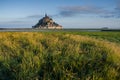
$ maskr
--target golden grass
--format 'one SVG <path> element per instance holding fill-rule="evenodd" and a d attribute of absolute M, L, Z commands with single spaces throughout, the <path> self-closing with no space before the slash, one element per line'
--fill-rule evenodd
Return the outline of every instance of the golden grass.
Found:
<path fill-rule="evenodd" d="M 112 80 L 112 79 L 116 80 L 120 78 L 120 45 L 116 43 L 111 42 L 104 40 L 92 38 L 93 37 L 84 36 L 69 34 L 48 34 L 36 32 L 1 32 L 0 35 L 0 79 L 2 80 L 7 79 L 14 80 L 18 79 L 19 80 L 25 79 L 23 80 L 30 79 L 28 80 L 41 79 L 49 79 L 53 80 L 58 79 L 62 80 L 63 79 L 74 79 L 79 80 L 77 79 L 85 80 L 89 79 L 94 80 L 99 80 L 103 79 L 103 80 L 107 79 Z"/>

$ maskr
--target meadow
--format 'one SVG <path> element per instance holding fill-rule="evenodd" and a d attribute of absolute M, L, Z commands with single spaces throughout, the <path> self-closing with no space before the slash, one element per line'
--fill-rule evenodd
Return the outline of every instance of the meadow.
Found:
<path fill-rule="evenodd" d="M 120 32 L 79 32 L 65 31 L 56 32 L 0 32 L 0 80 L 119 80 L 120 78 Z"/>

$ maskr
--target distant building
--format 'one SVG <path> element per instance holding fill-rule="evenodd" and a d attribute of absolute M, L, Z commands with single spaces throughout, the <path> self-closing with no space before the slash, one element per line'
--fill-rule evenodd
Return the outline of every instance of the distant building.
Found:
<path fill-rule="evenodd" d="M 108 27 L 104 27 L 101 29 L 110 29 Z"/>
<path fill-rule="evenodd" d="M 45 29 L 62 29 L 62 26 L 56 23 L 52 20 L 53 19 L 48 16 L 47 15 L 47 14 L 44 15 L 46 16 L 39 20 L 39 22 L 34 26 L 32 26 L 32 28 L 36 28 Z"/>

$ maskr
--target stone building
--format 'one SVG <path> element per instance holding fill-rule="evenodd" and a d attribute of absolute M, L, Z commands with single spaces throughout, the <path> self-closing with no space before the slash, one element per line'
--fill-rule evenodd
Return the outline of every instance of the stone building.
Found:
<path fill-rule="evenodd" d="M 39 20 L 39 22 L 34 26 L 32 26 L 32 28 L 36 28 L 45 29 L 62 29 L 62 26 L 56 23 L 52 20 L 53 19 L 48 16 L 47 15 L 47 14 L 44 15 L 46 16 Z"/>

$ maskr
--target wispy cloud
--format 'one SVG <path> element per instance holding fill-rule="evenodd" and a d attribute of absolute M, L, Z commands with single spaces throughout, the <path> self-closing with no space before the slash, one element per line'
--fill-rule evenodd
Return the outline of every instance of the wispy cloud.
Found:
<path fill-rule="evenodd" d="M 39 19 L 45 16 L 45 14 L 41 15 L 39 15 L 33 14 L 35 15 L 30 15 L 26 17 L 23 18 L 32 19 L 34 18 L 35 19 Z M 56 14 L 52 14 L 54 15 L 48 14 L 48 16 L 53 17 L 59 16 Z"/>
<path fill-rule="evenodd" d="M 120 1 L 116 0 L 116 5 L 113 9 L 112 11 L 107 14 L 102 15 L 102 17 L 107 18 L 112 18 L 110 17 L 115 18 L 120 18 Z"/>
<path fill-rule="evenodd" d="M 70 16 L 75 16 L 77 14 L 105 14 L 110 12 L 106 10 L 105 10 L 102 8 L 94 6 L 66 6 L 62 7 L 59 7 L 60 11 L 60 15 L 69 17 Z"/>
<path fill-rule="evenodd" d="M 30 15 L 26 17 L 24 18 L 40 18 L 44 15 Z"/>
<path fill-rule="evenodd" d="M 120 3 L 118 4 L 117 4 L 115 8 L 112 9 L 114 10 L 108 10 L 102 7 L 92 6 L 85 5 L 83 6 L 65 6 L 59 7 L 60 12 L 59 13 L 60 15 L 66 17 L 70 17 L 75 16 L 79 14 L 84 14 L 88 15 L 88 14 L 92 15 L 96 15 L 100 17 L 109 18 L 113 17 L 118 18 L 120 18 Z"/>
<path fill-rule="evenodd" d="M 0 28 L 19 28 L 17 27 L 21 28 L 26 27 L 31 27 L 33 24 L 34 23 L 30 21 L 26 21 L 16 20 L 12 20 L 14 21 L 10 21 L 0 22 Z"/>
<path fill-rule="evenodd" d="M 24 18 L 18 18 L 4 21 L 0 21 L 0 28 L 19 28 L 30 27 L 34 24 L 34 20 L 33 20 L 29 18 L 29 19 L 26 17 L 22 17 Z"/>
<path fill-rule="evenodd" d="M 120 1 L 119 1 L 115 9 L 116 14 L 119 19 L 120 17 Z"/>
<path fill-rule="evenodd" d="M 43 15 L 38 15 L 35 14 L 31 15 L 23 17 L 12 19 L 11 19 L 4 21 L 0 21 L 0 28 L 3 27 L 3 28 L 6 27 L 27 27 L 25 26 L 29 27 L 33 26 L 35 24 L 43 17 L 45 16 Z M 59 15 L 56 14 L 54 15 L 48 15 L 51 17 L 55 17 Z"/>

